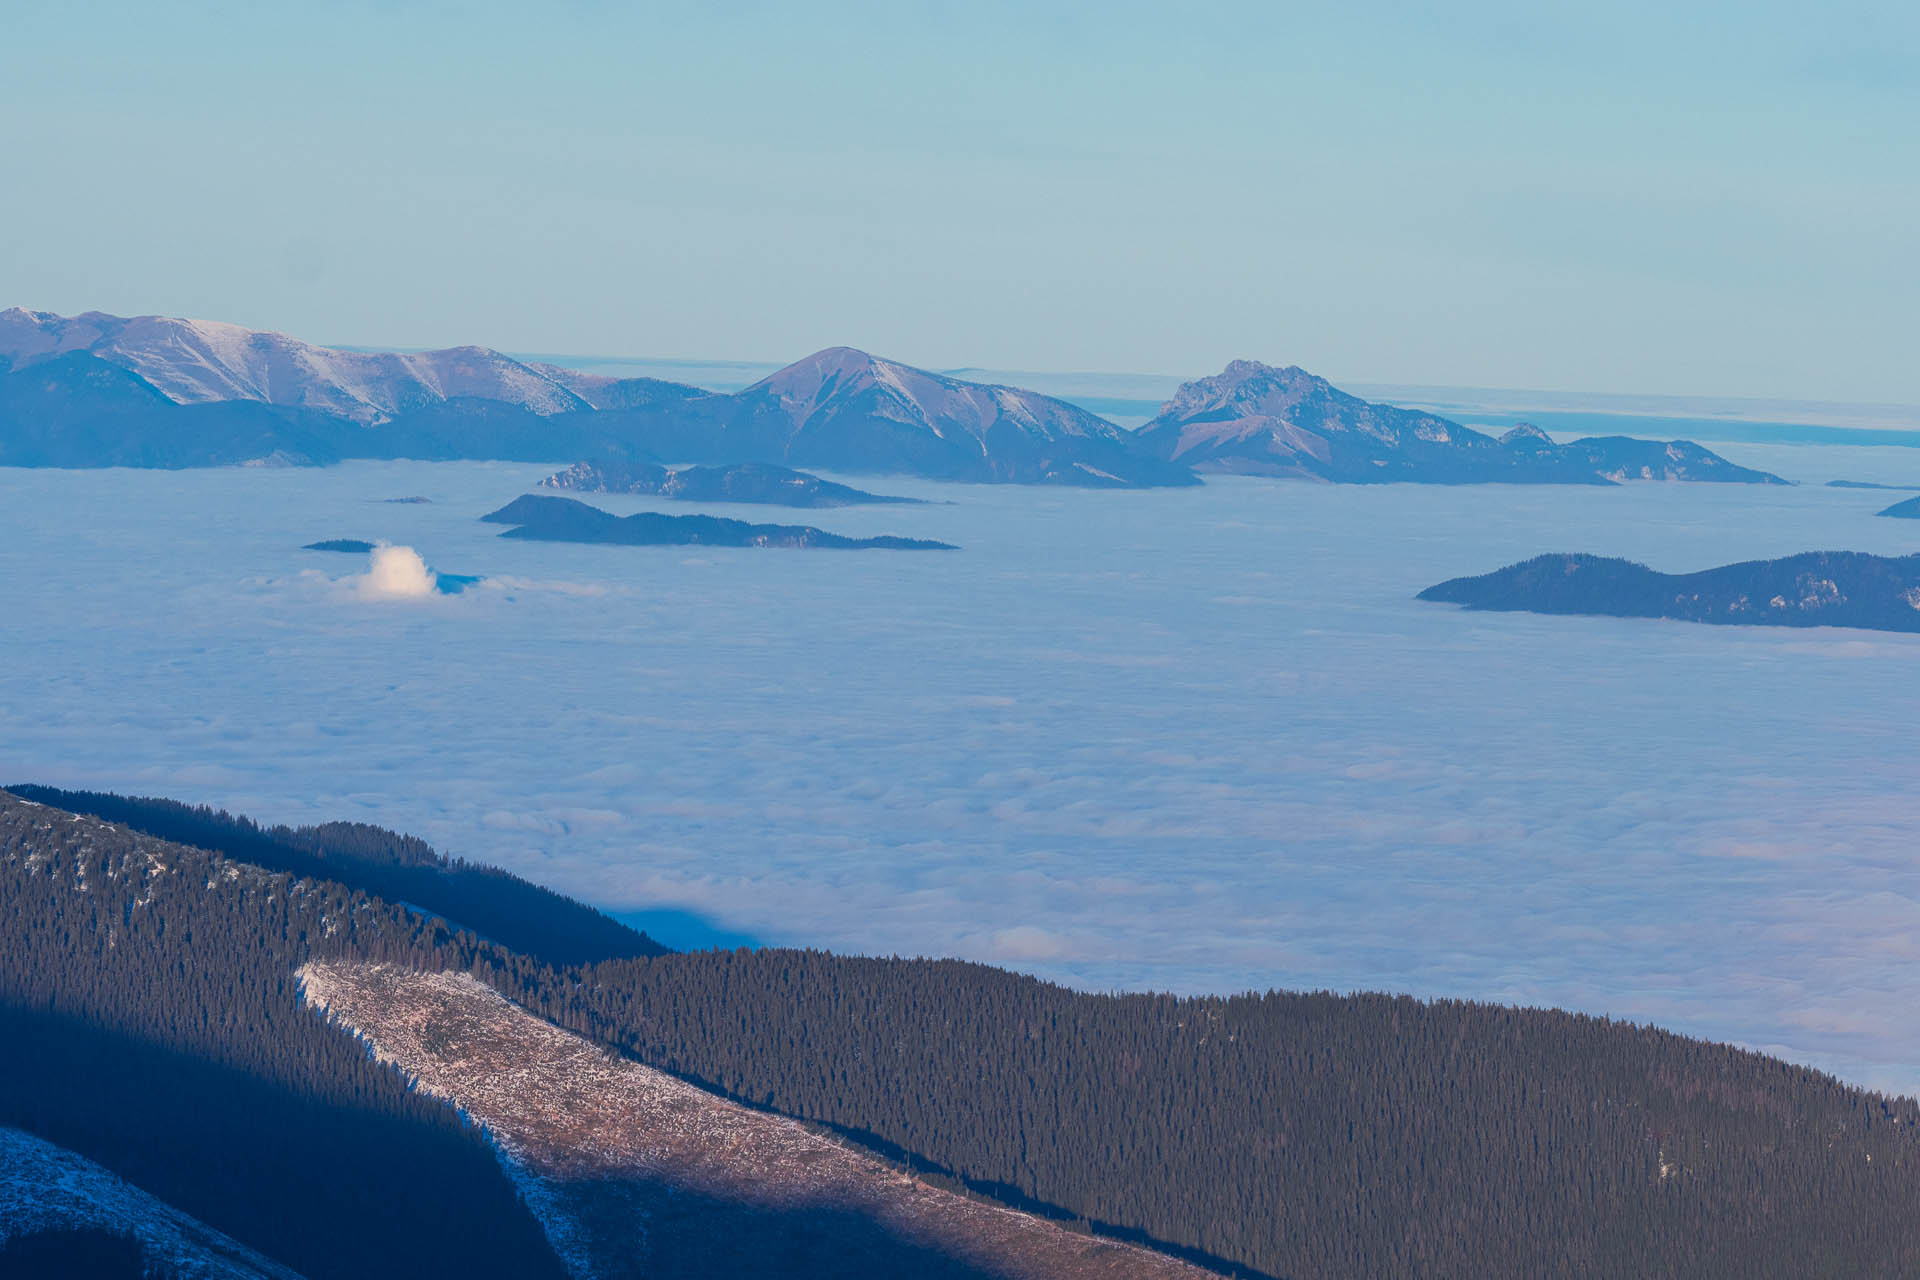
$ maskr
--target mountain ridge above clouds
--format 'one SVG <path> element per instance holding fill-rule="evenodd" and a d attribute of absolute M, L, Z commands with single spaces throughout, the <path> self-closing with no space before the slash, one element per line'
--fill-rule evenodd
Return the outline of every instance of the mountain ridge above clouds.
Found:
<path fill-rule="evenodd" d="M 1184 467 L 1137 453 L 1128 434 L 1103 418 L 1063 400 L 1019 388 L 972 382 L 894 362 L 850 347 L 829 347 L 811 354 L 734 393 L 688 403 L 684 414 L 652 412 L 658 431 L 649 441 L 656 457 L 707 463 L 746 461 L 864 473 L 896 472 L 959 481 L 1031 483 L 1120 488 L 1193 485 L 1199 481 Z"/>
<path fill-rule="evenodd" d="M 799 464 L 870 473 L 899 472 L 946 480 L 1126 487 L 1198 484 L 1187 468 L 1136 454 L 1120 427 L 1064 401 L 1018 388 L 965 382 L 842 347 L 819 351 L 730 395 L 657 379 L 609 377 L 546 363 L 527 363 L 477 345 L 418 352 L 374 352 L 317 346 L 283 334 L 212 321 L 89 312 L 71 317 L 13 307 L 0 315 L 0 463 L 19 465 L 221 466 L 266 457 L 321 463 L 352 457 L 531 459 L 610 457 L 686 462 Z"/>
<path fill-rule="evenodd" d="M 150 315 L 125 318 L 92 311 L 71 317 L 13 307 L 0 312 L 0 353 L 16 371 L 79 350 L 136 373 L 176 405 L 244 400 L 317 411 L 372 426 L 430 404 L 462 398 L 502 401 L 543 416 L 592 408 L 590 401 L 559 378 L 485 347 L 465 346 L 418 352 L 370 352 L 320 346 L 275 331 L 253 330 L 231 323 Z"/>
<path fill-rule="evenodd" d="M 1130 433 L 1086 408 L 1040 392 L 928 371 L 848 347 L 826 347 L 728 394 L 649 377 L 614 377 L 511 357 L 478 345 L 412 352 L 351 351 L 222 322 L 90 312 L 71 317 L 13 307 L 0 312 L 0 464 L 40 466 L 206 466 L 262 460 L 323 463 L 350 458 L 549 460 L 594 458 L 724 465 L 750 463 L 955 481 L 1138 489 L 1198 485 L 1194 469 L 1357 482 L 1610 484 L 1631 478 L 1779 483 L 1779 478 L 1738 467 L 1694 444 L 1605 437 L 1558 445 L 1541 433 L 1498 440 L 1433 414 L 1364 401 L 1297 367 L 1234 360 L 1221 374 L 1184 383 L 1141 430 Z"/>
<path fill-rule="evenodd" d="M 1688 441 L 1649 441 L 1619 437 L 1591 438 L 1560 446 L 1539 429 L 1523 426 L 1498 439 L 1431 413 L 1366 401 L 1297 366 L 1278 367 L 1251 360 L 1234 360 L 1219 374 L 1185 383 L 1134 436 L 1135 447 L 1156 457 L 1210 471 L 1304 478 L 1347 483 L 1530 483 L 1604 485 L 1634 479 L 1785 483 L 1768 473 L 1741 468 Z"/>

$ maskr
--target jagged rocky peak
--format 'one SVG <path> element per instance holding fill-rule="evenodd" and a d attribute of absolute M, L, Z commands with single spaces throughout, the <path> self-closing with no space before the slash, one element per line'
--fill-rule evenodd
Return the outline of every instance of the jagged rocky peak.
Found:
<path fill-rule="evenodd" d="M 1253 360 L 1235 358 L 1220 374 L 1187 382 L 1163 405 L 1160 417 L 1189 416 L 1196 412 L 1218 407 L 1264 407 L 1268 401 L 1294 402 L 1315 391 L 1336 392 L 1325 380 L 1296 365 L 1276 366 Z"/>
<path fill-rule="evenodd" d="M 1500 442 L 1512 449 L 1551 449 L 1554 440 L 1531 422 L 1515 422 L 1512 430 L 1500 438 Z"/>

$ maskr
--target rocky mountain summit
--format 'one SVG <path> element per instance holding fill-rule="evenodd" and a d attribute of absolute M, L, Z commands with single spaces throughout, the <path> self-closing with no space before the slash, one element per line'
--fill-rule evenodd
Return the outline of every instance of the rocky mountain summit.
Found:
<path fill-rule="evenodd" d="M 1429 413 L 1365 401 L 1296 366 L 1277 367 L 1236 359 L 1219 375 L 1186 383 L 1134 437 L 1137 449 L 1205 471 L 1296 477 L 1347 483 L 1539 483 L 1601 485 L 1639 479 L 1785 483 L 1775 476 L 1737 466 L 1695 444 L 1611 437 L 1586 439 L 1562 445 L 1533 424 L 1520 424 L 1498 439 Z"/>

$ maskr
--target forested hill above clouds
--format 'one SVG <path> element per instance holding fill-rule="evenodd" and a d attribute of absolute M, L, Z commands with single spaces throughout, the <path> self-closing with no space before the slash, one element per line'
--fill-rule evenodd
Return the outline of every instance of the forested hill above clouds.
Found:
<path fill-rule="evenodd" d="M 558 969 L 352 887 L 371 861 L 323 853 L 347 884 L 302 879 L 0 796 L 0 1012 L 0 1119 L 64 1143 L 247 1244 L 312 1275 L 352 1274 L 367 1233 L 411 1231 L 418 1274 L 451 1274 L 454 1256 L 516 1257 L 527 1220 L 499 1203 L 455 1118 L 387 1085 L 363 1052 L 322 1024 L 294 1016 L 293 968 L 313 960 L 468 972 L 533 1014 L 723 1096 L 829 1127 L 934 1179 L 1170 1250 L 1221 1271 L 1278 1277 L 1911 1275 L 1920 1270 L 1920 1109 L 1757 1054 L 1602 1019 L 1451 1001 L 1280 993 L 1199 999 L 1081 994 L 985 966 L 946 961 L 865 959 L 783 949 L 635 956 Z M 309 1128 L 275 1100 L 356 1095 L 379 1102 L 364 1123 Z M 205 824 L 197 838 L 245 856 L 253 835 L 233 819 Z M 178 821 L 178 808 L 125 801 L 119 814 L 136 825 Z M 322 1210 L 276 1211 L 273 1197 L 317 1194 Z M 422 1141 L 440 1154 L 394 1159 L 395 1144 Z M 766 1274 L 818 1274 L 768 1260 Z M 389 1167 L 406 1170 L 405 1187 L 379 1181 Z M 825 1219 L 781 1219 L 804 1232 Z"/>

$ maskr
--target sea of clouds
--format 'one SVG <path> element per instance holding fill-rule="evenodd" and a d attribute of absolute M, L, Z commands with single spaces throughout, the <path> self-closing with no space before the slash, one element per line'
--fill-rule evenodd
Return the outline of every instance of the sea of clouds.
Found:
<path fill-rule="evenodd" d="M 501 464 L 363 464 L 319 470 L 1 471 L 0 778 L 168 795 L 290 823 L 347 817 L 397 827 L 657 925 L 670 942 L 730 936 L 872 953 L 963 955 L 1098 989 L 1374 988 L 1567 1006 L 1761 1047 L 1878 1086 L 1920 1090 L 1920 1025 L 1907 1016 L 1920 941 L 1920 759 L 1910 747 L 1920 701 L 1920 636 L 1466 613 L 1413 600 L 1430 583 L 1552 550 L 1623 554 L 1673 571 L 1820 548 L 1920 551 L 1920 524 L 1871 517 L 1899 493 L 1655 484 L 1617 489 L 1354 487 L 1222 478 L 1197 491 L 1117 493 L 859 480 L 939 504 L 798 513 L 714 506 L 715 513 L 958 542 L 952 554 L 570 546 L 510 540 L 479 520 L 552 468 Z M 1920 484 L 1920 450 L 1728 446 L 1735 460 L 1814 482 L 1839 477 Z M 321 537 L 387 542 L 376 559 L 299 550 Z M 481 576 L 461 595 L 432 589 L 438 573 Z"/>

